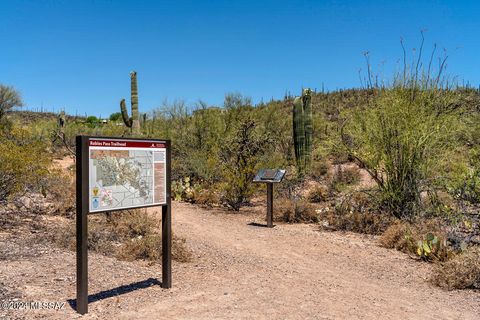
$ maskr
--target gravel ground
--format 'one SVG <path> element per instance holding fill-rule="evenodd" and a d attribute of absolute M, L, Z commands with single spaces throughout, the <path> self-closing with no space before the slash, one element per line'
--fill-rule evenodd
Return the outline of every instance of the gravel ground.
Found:
<path fill-rule="evenodd" d="M 187 245 L 193 253 L 193 261 L 186 263 L 173 262 L 173 289 L 165 290 L 160 287 L 161 266 L 138 262 L 125 262 L 93 253 L 89 253 L 89 290 L 91 302 L 87 316 L 80 316 L 74 311 L 75 287 L 75 253 L 59 249 L 41 240 L 48 235 L 37 232 L 21 235 L 9 229 L 0 233 L 0 300 L 59 302 L 61 310 L 36 310 L 0 311 L 0 318 L 13 319 L 49 318 L 54 319 L 321 319 L 480 319 L 480 293 L 472 291 L 445 291 L 429 284 L 432 265 L 418 262 L 399 252 L 379 247 L 374 237 L 348 233 L 318 231 L 318 226 L 299 224 L 294 225 L 278 224 L 272 230 L 257 225 L 263 223 L 263 207 L 247 208 L 240 214 L 227 213 L 219 209 L 207 210 L 185 203 L 173 203 L 173 233 L 187 239 Z"/>

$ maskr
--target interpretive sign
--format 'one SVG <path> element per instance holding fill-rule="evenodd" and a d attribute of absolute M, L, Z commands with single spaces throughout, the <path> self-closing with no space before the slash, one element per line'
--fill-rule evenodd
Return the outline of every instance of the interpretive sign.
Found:
<path fill-rule="evenodd" d="M 151 139 L 147 140 L 111 137 L 98 137 L 76 136 L 76 208 L 77 212 L 76 223 L 77 267 L 77 295 L 76 306 L 77 312 L 84 314 L 88 312 L 88 245 L 87 240 L 88 214 L 154 206 L 162 206 L 162 288 L 171 288 L 172 283 L 171 272 L 171 244 L 172 240 L 171 225 L 171 160 L 170 141 Z"/>
<path fill-rule="evenodd" d="M 286 170 L 282 169 L 260 169 L 254 178 L 253 182 L 274 183 L 278 183 L 282 181 L 286 172 Z"/>
<path fill-rule="evenodd" d="M 273 183 L 280 183 L 283 179 L 287 170 L 281 169 L 260 169 L 257 173 L 253 180 L 253 182 L 267 183 L 267 227 L 273 227 Z"/>
<path fill-rule="evenodd" d="M 132 208 L 166 204 L 166 144 L 161 142 L 153 141 L 98 139 L 91 138 L 89 142 L 89 212 L 97 212 Z"/>

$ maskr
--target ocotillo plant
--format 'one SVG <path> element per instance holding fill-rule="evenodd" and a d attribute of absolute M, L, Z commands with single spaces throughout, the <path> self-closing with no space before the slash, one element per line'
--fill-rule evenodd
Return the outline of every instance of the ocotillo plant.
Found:
<path fill-rule="evenodd" d="M 301 97 L 295 97 L 293 104 L 293 130 L 294 144 L 297 167 L 299 176 L 303 176 L 306 170 L 310 165 L 311 161 L 312 145 L 313 123 L 311 101 L 311 89 L 304 89 Z"/>
<path fill-rule="evenodd" d="M 120 103 L 121 112 L 123 120 L 126 126 L 130 128 L 134 134 L 140 134 L 140 125 L 138 113 L 138 96 L 137 79 L 137 75 L 135 71 L 130 72 L 131 82 L 131 112 L 133 116 L 129 117 L 128 112 L 126 108 L 125 99 L 122 99 Z"/>

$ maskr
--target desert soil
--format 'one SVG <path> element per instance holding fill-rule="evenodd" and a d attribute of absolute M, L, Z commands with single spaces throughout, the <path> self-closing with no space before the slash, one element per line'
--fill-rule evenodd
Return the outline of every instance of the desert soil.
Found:
<path fill-rule="evenodd" d="M 57 248 L 42 239 L 42 235 L 34 234 L 20 241 L 10 229 L 0 234 L 0 252 L 4 258 L 0 265 L 0 295 L 21 301 L 56 301 L 65 303 L 65 307 L 59 311 L 45 310 L 0 311 L 0 318 L 107 319 L 480 319 L 480 292 L 468 291 L 445 291 L 430 284 L 428 280 L 432 271 L 431 265 L 413 260 L 403 253 L 379 247 L 375 237 L 348 233 L 320 231 L 317 225 L 295 224 L 278 224 L 270 229 L 257 225 L 264 224 L 263 207 L 248 208 L 240 214 L 232 214 L 219 209 L 208 210 L 184 203 L 173 203 L 173 228 L 175 235 L 186 238 L 188 247 L 193 253 L 192 261 L 187 263 L 173 262 L 173 289 L 160 288 L 161 265 L 150 266 L 144 262 L 125 262 L 93 253 L 89 253 L 89 293 L 94 301 L 89 304 L 89 314 L 80 317 L 72 307 L 75 296 L 75 253 Z M 55 226 L 56 220 L 48 220 Z"/>

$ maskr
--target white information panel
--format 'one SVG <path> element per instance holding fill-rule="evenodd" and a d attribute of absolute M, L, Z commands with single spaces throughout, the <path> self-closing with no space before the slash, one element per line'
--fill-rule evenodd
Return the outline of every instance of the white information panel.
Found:
<path fill-rule="evenodd" d="M 89 149 L 89 212 L 96 212 L 116 210 L 166 204 L 166 166 L 166 144 L 158 141 L 90 138 L 88 143 Z"/>

